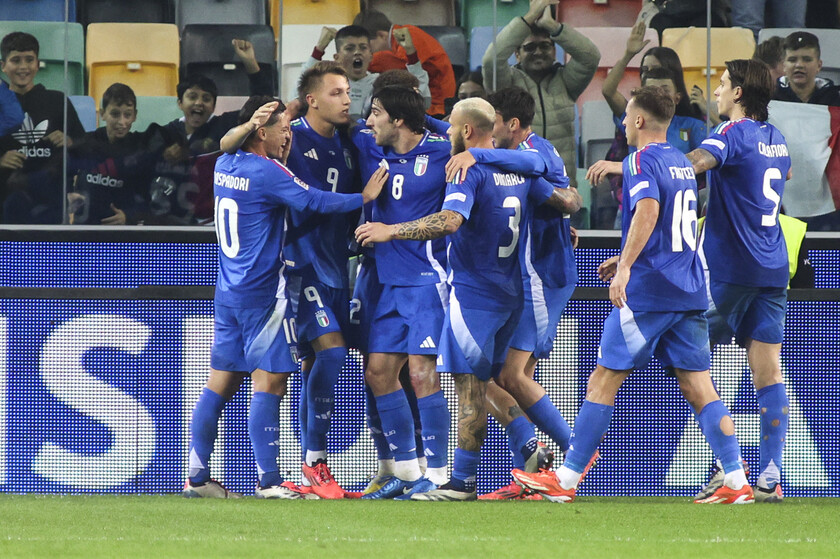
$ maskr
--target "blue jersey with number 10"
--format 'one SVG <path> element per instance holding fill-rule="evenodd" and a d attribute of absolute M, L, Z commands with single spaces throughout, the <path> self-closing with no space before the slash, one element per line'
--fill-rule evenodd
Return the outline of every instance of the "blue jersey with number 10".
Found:
<path fill-rule="evenodd" d="M 500 311 L 515 308 L 522 303 L 522 275 L 519 259 L 520 231 L 528 227 L 534 206 L 543 203 L 552 196 L 554 189 L 545 179 L 527 177 L 505 171 L 493 165 L 479 163 L 470 168 L 462 181 L 457 179 L 448 185 L 443 209 L 457 212 L 465 218 L 458 231 L 449 237 L 449 262 L 452 286 L 457 286 L 458 298 L 462 307 Z"/>
<path fill-rule="evenodd" d="M 783 194 L 784 185 L 791 163 L 784 136 L 769 123 L 745 119 L 721 123 L 700 146 L 715 157 L 719 165 L 712 170 L 707 214 L 704 229 L 703 249 L 711 279 L 740 285 L 759 287 L 786 287 L 789 280 L 789 266 L 785 241 L 778 220 L 778 213 Z"/>
<path fill-rule="evenodd" d="M 653 198 L 659 202 L 659 217 L 647 243 L 632 266 L 630 279 L 626 287 L 627 305 L 635 311 L 668 312 L 703 310 L 708 308 L 702 264 L 696 251 L 697 219 L 697 189 L 693 167 L 684 154 L 667 143 L 651 143 L 626 157 L 623 164 L 622 251 L 637 203 L 644 198 Z"/>

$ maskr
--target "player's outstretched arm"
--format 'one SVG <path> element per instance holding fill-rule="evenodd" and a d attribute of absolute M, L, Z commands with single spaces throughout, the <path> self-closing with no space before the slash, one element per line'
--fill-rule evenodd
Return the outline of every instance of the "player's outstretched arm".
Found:
<path fill-rule="evenodd" d="M 220 148 L 227 153 L 235 153 L 251 134 L 266 123 L 278 106 L 277 102 L 269 102 L 257 109 L 250 120 L 229 130 L 220 141 Z"/>
<path fill-rule="evenodd" d="M 701 148 L 698 148 L 686 154 L 686 156 L 692 164 L 695 174 L 699 174 L 715 168 L 718 164 L 714 156 L 706 150 Z"/>
<path fill-rule="evenodd" d="M 561 188 L 554 187 L 552 195 L 544 203 L 566 214 L 573 214 L 580 210 L 582 203 L 582 198 L 575 187 Z"/>
<path fill-rule="evenodd" d="M 590 184 L 594 186 L 600 183 L 609 174 L 622 174 L 622 162 L 600 160 L 595 163 L 587 170 L 586 179 Z"/>
<path fill-rule="evenodd" d="M 363 246 L 368 246 L 373 243 L 395 240 L 413 240 L 424 241 L 439 238 L 456 232 L 465 219 L 460 213 L 450 210 L 444 210 L 413 221 L 389 225 L 375 222 L 363 224 L 357 228 L 355 233 L 357 242 Z"/>
<path fill-rule="evenodd" d="M 637 202 L 633 211 L 633 215 L 622 252 L 619 258 L 609 290 L 611 302 L 619 309 L 623 308 L 627 299 L 626 292 L 626 287 L 629 281 L 632 267 L 639 255 L 646 245 L 655 227 L 659 214 L 660 205 L 657 199 L 651 198 L 643 198 Z"/>

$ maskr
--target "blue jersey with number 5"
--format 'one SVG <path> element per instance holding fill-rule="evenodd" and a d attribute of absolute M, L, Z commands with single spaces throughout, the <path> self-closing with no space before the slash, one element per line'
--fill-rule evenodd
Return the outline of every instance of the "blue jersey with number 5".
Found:
<path fill-rule="evenodd" d="M 734 121 L 721 123 L 707 139 L 702 142 L 701 148 L 712 154 L 719 164 L 712 170 L 707 214 L 704 229 L 703 249 L 711 279 L 740 285 L 763 287 L 786 287 L 789 279 L 787 250 L 778 217 L 785 182 L 791 163 L 784 136 L 773 125 L 745 118 Z"/>
<path fill-rule="evenodd" d="M 214 301 L 227 306 L 250 307 L 263 307 L 270 298 L 283 294 L 282 269 L 282 248 L 284 237 L 284 216 L 288 208 L 303 211 L 323 213 L 347 212 L 362 207 L 362 194 L 340 194 L 311 188 L 280 162 L 252 153 L 240 150 L 236 154 L 222 154 L 216 162 L 214 174 L 215 223 L 219 249 L 219 264 Z"/>
<path fill-rule="evenodd" d="M 643 198 L 653 198 L 659 202 L 659 217 L 647 243 L 632 266 L 630 279 L 626 287 L 627 305 L 635 311 L 670 312 L 705 310 L 708 306 L 702 265 L 696 250 L 697 240 L 697 188 L 693 167 L 684 154 L 667 143 L 651 143 L 626 157 L 623 164 L 622 251 L 624 246 L 636 206 Z"/>

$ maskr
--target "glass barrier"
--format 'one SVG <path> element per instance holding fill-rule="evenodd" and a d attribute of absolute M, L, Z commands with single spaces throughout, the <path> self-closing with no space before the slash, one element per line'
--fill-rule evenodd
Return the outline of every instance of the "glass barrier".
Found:
<path fill-rule="evenodd" d="M 840 104 L 840 91 L 828 81 L 840 82 L 840 34 L 836 3 L 795 1 L 774 13 L 775 2 L 756 2 L 652 0 L 568 0 L 535 14 L 528 0 L 435 0 L 422 3 L 373 2 L 397 27 L 376 33 L 367 47 L 339 38 L 343 50 L 336 52 L 334 31 L 351 24 L 361 5 L 355 0 L 325 2 L 281 0 L 147 0 L 126 5 L 105 0 L 4 0 L 0 15 L 0 34 L 4 44 L 0 94 L 0 222 L 6 224 L 200 225 L 213 222 L 213 169 L 222 135 L 237 122 L 237 112 L 249 94 L 279 95 L 285 102 L 296 97 L 298 76 L 316 58 L 344 63 L 353 80 L 354 101 L 363 110 L 371 85 L 370 72 L 390 67 L 381 49 L 394 52 L 393 60 L 419 61 L 418 74 L 428 79 L 429 115 L 444 116 L 458 100 L 511 85 L 523 85 L 537 98 L 532 130 L 549 139 L 563 158 L 571 183 L 579 188 L 585 206 L 571 221 L 578 228 L 615 229 L 621 200 L 620 175 L 587 176 L 587 171 L 597 160 L 621 161 L 631 150 L 621 129 L 621 116 L 632 89 L 648 79 L 672 91 L 677 108 L 668 139 L 682 151 L 694 150 L 720 120 L 714 94 L 728 59 L 761 56 L 779 84 L 768 120 L 785 134 L 795 171 L 781 203 L 787 213 L 807 220 L 811 230 L 840 230 L 840 172 L 833 149 L 839 116 L 829 105 Z M 786 49 L 784 39 L 803 28 L 812 35 L 802 35 Z M 438 51 L 446 52 L 448 63 L 435 62 Z M 412 22 L 407 39 L 399 26 Z"/>

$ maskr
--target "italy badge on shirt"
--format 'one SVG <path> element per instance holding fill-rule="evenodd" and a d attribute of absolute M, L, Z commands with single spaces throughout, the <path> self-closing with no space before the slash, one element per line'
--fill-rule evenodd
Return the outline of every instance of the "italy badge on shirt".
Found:
<path fill-rule="evenodd" d="M 418 155 L 415 160 L 414 173 L 417 176 L 423 176 L 427 170 L 429 159 L 428 155 Z"/>
<path fill-rule="evenodd" d="M 316 320 L 319 326 L 323 328 L 327 327 L 331 323 L 327 314 L 324 310 L 318 310 L 315 314 Z"/>

